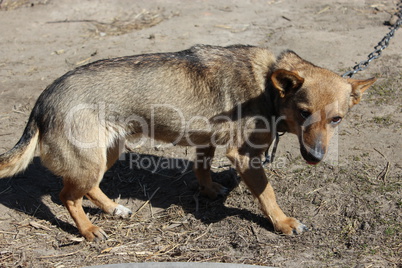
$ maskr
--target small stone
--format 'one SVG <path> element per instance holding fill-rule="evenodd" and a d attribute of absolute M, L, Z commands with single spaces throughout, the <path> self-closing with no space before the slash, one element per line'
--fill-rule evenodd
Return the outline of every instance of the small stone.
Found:
<path fill-rule="evenodd" d="M 389 24 L 392 26 L 394 26 L 399 18 L 395 13 L 394 15 L 392 15 L 389 21 Z"/>

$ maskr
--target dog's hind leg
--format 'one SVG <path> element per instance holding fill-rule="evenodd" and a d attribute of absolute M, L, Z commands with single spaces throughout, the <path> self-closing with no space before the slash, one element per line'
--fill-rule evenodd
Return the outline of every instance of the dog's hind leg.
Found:
<path fill-rule="evenodd" d="M 235 148 L 230 148 L 227 153 L 227 156 L 236 167 L 236 169 L 252 193 L 259 201 L 262 210 L 272 223 L 276 231 L 289 235 L 301 233 L 307 229 L 306 226 L 299 222 L 297 219 L 286 216 L 277 203 L 274 191 L 266 176 L 261 164 L 260 153 L 251 149 L 246 151 L 248 153 L 241 153 L 239 149 Z"/>
<path fill-rule="evenodd" d="M 72 178 L 64 177 L 63 180 L 64 186 L 60 194 L 60 198 L 63 203 L 66 207 L 74 221 L 79 231 L 88 241 L 99 240 L 107 239 L 107 235 L 101 228 L 94 225 L 92 223 L 86 215 L 83 209 L 82 204 L 83 197 L 88 191 L 87 187 L 82 187 L 77 180 Z"/>
<path fill-rule="evenodd" d="M 99 187 L 100 186 L 94 186 L 86 195 L 86 197 L 105 212 L 112 215 L 117 216 L 124 218 L 126 218 L 132 215 L 132 211 L 122 205 L 120 205 L 108 198 Z"/>
<path fill-rule="evenodd" d="M 102 178 L 100 178 L 99 183 L 89 191 L 85 196 L 105 212 L 109 214 L 125 218 L 131 215 L 132 211 L 125 207 L 114 202 L 106 196 L 98 186 Z M 110 169 L 119 157 L 122 151 L 122 145 L 126 142 L 123 140 L 121 140 L 113 146 L 107 149 L 107 153 L 106 170 Z"/>
<path fill-rule="evenodd" d="M 63 177 L 63 182 L 64 186 L 60 194 L 60 198 L 72 217 L 80 233 L 89 241 L 107 239 L 106 233 L 100 228 L 92 224 L 85 213 L 82 206 L 83 196 L 87 196 L 92 202 L 107 213 L 122 216 L 130 215 L 131 211 L 109 199 L 101 190 L 99 186 L 105 172 L 118 158 L 118 154 L 114 148 L 106 152 L 106 148 L 93 148 L 91 149 L 82 149 L 76 150 L 77 154 L 64 155 L 56 153 L 56 150 L 49 149 L 44 152 L 42 159 L 47 167 Z M 67 148 L 63 151 L 73 151 L 71 148 Z"/>
<path fill-rule="evenodd" d="M 209 198 L 214 199 L 219 195 L 225 195 L 228 190 L 224 187 L 218 183 L 212 181 L 210 170 L 213 157 L 214 155 L 215 147 L 210 147 L 196 148 L 196 159 L 194 163 L 194 171 L 200 187 L 200 191 L 202 195 L 208 196 Z"/>

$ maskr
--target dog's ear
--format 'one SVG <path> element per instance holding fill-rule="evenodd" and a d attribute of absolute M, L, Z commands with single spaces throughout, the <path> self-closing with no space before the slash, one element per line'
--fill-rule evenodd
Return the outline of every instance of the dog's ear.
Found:
<path fill-rule="evenodd" d="M 283 69 L 279 69 L 275 71 L 274 71 L 271 76 L 271 80 L 273 85 L 278 91 L 281 98 L 283 98 L 290 92 L 294 91 L 298 89 L 303 85 L 304 79 L 297 74 L 298 73 L 293 72 Z"/>
<path fill-rule="evenodd" d="M 361 99 L 363 92 L 369 88 L 377 79 L 376 78 L 372 78 L 365 80 L 361 80 L 349 78 L 348 81 L 352 86 L 351 101 L 351 106 L 352 106 L 359 103 Z"/>

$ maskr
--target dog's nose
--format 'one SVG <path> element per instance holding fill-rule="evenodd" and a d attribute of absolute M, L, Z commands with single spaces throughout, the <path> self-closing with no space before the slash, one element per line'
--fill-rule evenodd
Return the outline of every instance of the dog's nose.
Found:
<path fill-rule="evenodd" d="M 320 143 L 319 143 L 314 146 L 315 147 L 306 148 L 305 145 L 302 145 L 301 148 L 301 153 L 304 159 L 310 164 L 316 164 L 323 160 L 324 159 L 326 150 L 325 149 Z"/>
<path fill-rule="evenodd" d="M 317 163 L 323 160 L 325 155 L 325 149 L 321 146 L 315 146 L 315 147 L 310 149 L 309 151 L 309 155 L 310 161 L 308 159 L 308 162 Z"/>

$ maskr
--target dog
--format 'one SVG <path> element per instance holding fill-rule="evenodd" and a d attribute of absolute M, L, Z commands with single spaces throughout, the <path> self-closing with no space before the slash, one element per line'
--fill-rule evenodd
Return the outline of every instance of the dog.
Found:
<path fill-rule="evenodd" d="M 201 194 L 214 198 L 227 192 L 226 188 L 212 180 L 210 173 L 211 163 L 216 147 L 224 145 L 227 149 L 227 155 L 244 182 L 259 201 L 262 210 L 277 231 L 287 235 L 298 234 L 306 230 L 306 226 L 296 219 L 285 215 L 277 203 L 273 189 L 262 167 L 261 156 L 271 145 L 278 131 L 296 134 L 299 140 L 301 155 L 309 164 L 316 164 L 324 159 L 331 136 L 350 108 L 359 102 L 363 93 L 375 82 L 375 78 L 360 80 L 342 77 L 331 71 L 316 66 L 289 50 L 282 52 L 277 58 L 266 48 L 242 45 L 224 46 L 195 45 L 189 49 L 177 52 L 137 55 L 97 61 L 77 68 L 60 77 L 44 90 L 37 100 L 21 138 L 13 148 L 0 156 L 0 177 L 9 177 L 24 170 L 33 158 L 37 147 L 43 165 L 55 174 L 63 178 L 63 188 L 59 196 L 72 217 L 80 233 L 89 241 L 107 239 L 107 234 L 99 227 L 91 223 L 81 206 L 84 195 L 106 213 L 127 218 L 132 213 L 129 209 L 110 200 L 99 188 L 103 175 L 119 158 L 126 140 L 145 136 L 168 143 L 196 147 L 194 170 Z"/>

